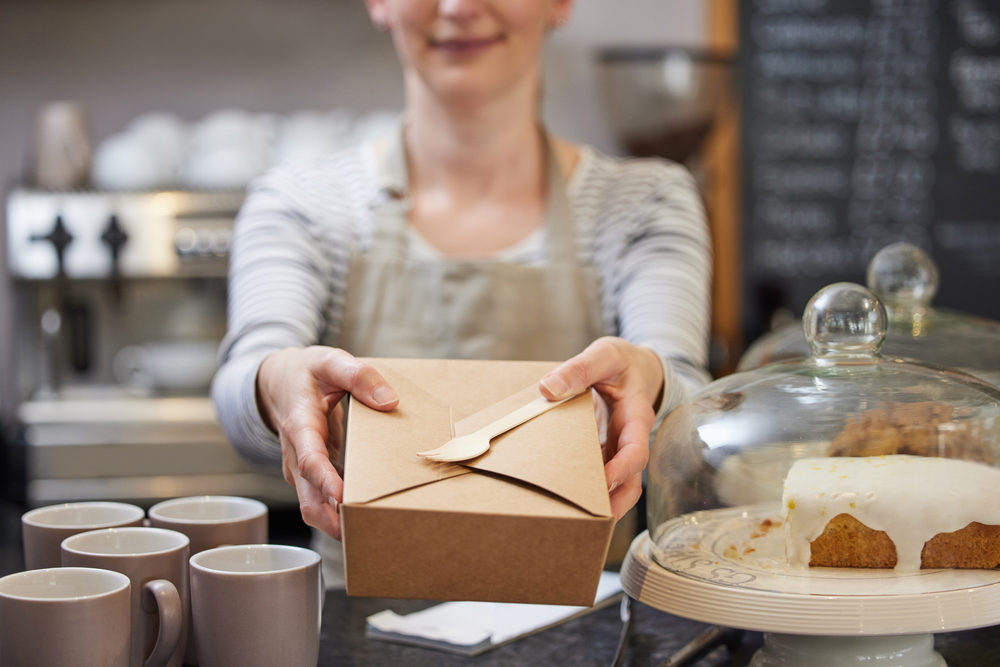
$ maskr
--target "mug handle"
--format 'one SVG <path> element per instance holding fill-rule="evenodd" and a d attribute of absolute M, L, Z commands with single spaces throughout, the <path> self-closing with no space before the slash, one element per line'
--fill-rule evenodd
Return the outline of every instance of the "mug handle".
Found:
<path fill-rule="evenodd" d="M 143 663 L 143 667 L 165 667 L 177 649 L 182 633 L 183 617 L 180 596 L 174 584 L 167 580 L 159 579 L 145 583 L 142 592 L 142 609 L 148 613 L 159 611 L 159 629 L 156 642 L 151 653 Z"/>

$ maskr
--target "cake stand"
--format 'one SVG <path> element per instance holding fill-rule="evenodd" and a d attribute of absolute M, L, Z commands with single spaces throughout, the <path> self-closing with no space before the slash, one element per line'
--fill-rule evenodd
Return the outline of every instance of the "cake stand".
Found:
<path fill-rule="evenodd" d="M 749 667 L 844 667 L 870 663 L 885 667 L 946 667 L 945 661 L 933 648 L 933 632 L 963 630 L 1000 624 L 1000 570 L 922 570 L 908 575 L 892 571 L 830 568 L 791 568 L 785 561 L 779 504 L 766 504 L 699 512 L 676 518 L 661 527 L 658 546 L 645 531 L 634 540 L 621 570 L 622 586 L 629 596 L 665 612 L 707 623 L 764 632 L 764 645 L 754 657 Z"/>

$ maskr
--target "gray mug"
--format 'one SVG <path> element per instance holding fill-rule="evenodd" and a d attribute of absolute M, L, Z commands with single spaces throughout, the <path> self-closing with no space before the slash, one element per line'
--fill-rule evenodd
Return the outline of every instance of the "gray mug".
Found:
<path fill-rule="evenodd" d="M 0 578 L 0 666 L 9 667 L 128 667 L 130 646 L 130 580 L 120 573 L 91 568 L 53 568 L 19 573 Z"/>
<path fill-rule="evenodd" d="M 190 556 L 208 549 L 226 545 L 261 544 L 268 542 L 268 507 L 263 503 L 253 499 L 231 496 L 199 496 L 171 499 L 153 505 L 148 512 L 150 524 L 155 527 L 170 529 L 183 533 L 190 539 Z"/>
<path fill-rule="evenodd" d="M 324 593 L 319 554 L 304 548 L 281 545 L 246 545 L 215 548 L 202 552 L 190 558 L 193 623 L 200 667 L 315 667 L 318 661 L 322 603 Z"/>
<path fill-rule="evenodd" d="M 98 529 L 129 526 L 141 526 L 146 513 L 138 506 L 122 503 L 97 501 L 65 504 L 37 508 L 22 515 L 22 532 L 24 549 L 25 569 L 30 570 L 59 567 L 61 563 L 60 545 L 64 539 L 73 535 Z"/>
<path fill-rule="evenodd" d="M 189 600 L 188 567 L 189 539 L 182 534 L 165 529 L 142 527 L 128 527 L 93 531 L 68 537 L 62 544 L 62 562 L 65 567 L 95 567 L 122 573 L 130 579 L 131 643 L 129 667 L 182 667 L 188 628 Z"/>
<path fill-rule="evenodd" d="M 152 526 L 181 532 L 190 539 L 190 555 L 195 555 L 205 550 L 226 545 L 259 544 L 268 542 L 268 508 L 264 503 L 252 499 L 230 496 L 200 496 L 171 499 L 161 502 L 151 507 L 148 512 L 149 520 Z M 184 660 L 185 664 L 198 665 L 196 644 L 193 629 L 189 627 L 186 653 Z"/>

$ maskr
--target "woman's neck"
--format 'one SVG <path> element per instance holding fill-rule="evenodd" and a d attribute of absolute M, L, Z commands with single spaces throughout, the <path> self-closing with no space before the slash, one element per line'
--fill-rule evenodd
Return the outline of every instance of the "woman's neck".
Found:
<path fill-rule="evenodd" d="M 406 144 L 411 187 L 423 190 L 445 188 L 454 198 L 467 199 L 533 195 L 543 197 L 543 145 L 537 116 L 538 88 L 536 80 L 528 80 L 507 94 L 493 99 L 451 103 L 435 95 L 418 81 L 407 81 Z"/>
<path fill-rule="evenodd" d="M 544 223 L 546 204 L 545 145 L 538 118 L 538 77 L 533 77 L 501 96 L 488 100 L 471 100 L 467 95 L 459 102 L 445 100 L 423 88 L 420 79 L 407 77 L 407 112 L 405 138 L 411 204 L 407 222 L 442 254 L 458 257 L 489 256 L 524 239 Z M 571 174 L 577 155 L 577 148 L 565 142 L 556 142 L 556 156 L 564 174 Z"/>

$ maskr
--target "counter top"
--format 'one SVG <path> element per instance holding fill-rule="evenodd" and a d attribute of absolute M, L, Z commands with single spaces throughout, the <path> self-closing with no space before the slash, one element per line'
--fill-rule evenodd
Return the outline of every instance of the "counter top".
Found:
<path fill-rule="evenodd" d="M 559 665 L 563 667 L 610 667 L 622 627 L 617 604 L 559 626 L 503 646 L 473 658 L 369 639 L 364 634 L 366 617 L 387 608 L 402 614 L 424 609 L 434 603 L 420 601 L 349 597 L 342 591 L 329 591 L 327 595 L 323 621 L 319 667 L 381 667 L 387 665 L 402 665 L 416 667 L 522 667 Z M 661 612 L 633 600 L 632 609 L 634 621 L 628 665 L 632 667 L 657 667 L 705 629 L 706 625 Z M 1000 644 L 1000 626 L 936 635 L 935 645 L 950 667 L 994 667 L 997 663 L 997 648 Z M 745 667 L 762 642 L 761 633 L 746 633 L 740 650 L 729 656 L 727 649 L 721 649 L 697 663 L 697 667 Z"/>
<path fill-rule="evenodd" d="M 327 595 L 321 636 L 320 667 L 360 667 L 392 665 L 448 667 L 522 667 L 559 665 L 563 667 L 610 667 L 622 629 L 617 603 L 556 627 L 502 646 L 473 658 L 365 638 L 365 618 L 386 608 L 402 614 L 420 610 L 434 604 L 424 601 L 348 597 L 343 591 L 329 591 Z M 662 613 L 640 603 L 633 602 L 634 622 L 630 666 L 659 665 L 705 628 L 703 624 Z M 741 660 L 706 662 L 698 667 L 745 666 L 761 641 L 760 634 L 752 633 L 746 644 L 752 648 Z"/>

